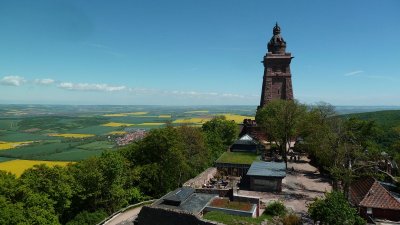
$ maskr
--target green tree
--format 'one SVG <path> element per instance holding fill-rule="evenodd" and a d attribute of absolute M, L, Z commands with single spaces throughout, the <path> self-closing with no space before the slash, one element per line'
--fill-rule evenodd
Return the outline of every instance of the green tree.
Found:
<path fill-rule="evenodd" d="M 341 183 L 344 191 L 347 195 L 350 184 L 354 178 L 365 173 L 374 173 L 373 169 L 381 157 L 379 147 L 376 143 L 380 131 L 374 122 L 368 121 L 364 121 L 352 118 L 343 118 L 336 115 L 333 106 L 325 103 L 320 103 L 311 107 L 305 118 L 301 132 L 301 136 L 305 139 L 302 145 L 312 159 L 322 168 L 330 172 L 333 182 L 333 187 L 335 191 L 340 187 L 339 183 Z"/>
<path fill-rule="evenodd" d="M 218 116 L 207 122 L 203 124 L 202 129 L 204 136 L 208 151 L 209 149 L 210 159 L 209 163 L 213 163 L 222 153 L 226 151 L 229 146 L 233 144 L 233 142 L 237 139 L 239 132 L 237 124 L 233 121 L 226 120 L 224 116 Z"/>
<path fill-rule="evenodd" d="M 24 215 L 28 222 L 28 224 L 41 225 L 49 225 L 60 224 L 56 213 L 53 206 L 55 202 L 48 198 L 46 194 L 35 193 L 31 192 L 26 192 L 23 197 L 24 209 Z"/>
<path fill-rule="evenodd" d="M 225 146 L 230 146 L 237 139 L 238 133 L 239 132 L 237 124 L 233 121 L 229 121 L 223 116 L 218 116 L 211 119 L 213 120 L 208 121 L 202 125 L 202 130 L 207 133 L 210 133 L 220 138 Z"/>
<path fill-rule="evenodd" d="M 4 196 L 0 195 L 0 224 L 27 224 L 28 222 L 25 217 L 24 212 L 23 203 L 19 202 L 14 204 Z"/>
<path fill-rule="evenodd" d="M 129 194 L 131 186 L 130 182 L 128 180 L 129 169 L 128 164 L 121 154 L 111 151 L 105 151 L 101 156 L 87 159 L 71 166 L 69 170 L 75 180 L 76 190 L 76 194 L 74 197 L 74 202 L 73 211 L 76 213 L 85 210 L 93 212 L 103 208 L 107 213 L 111 213 L 128 204 Z"/>
<path fill-rule="evenodd" d="M 280 150 L 287 167 L 287 152 L 288 150 L 287 146 L 290 146 L 290 142 L 296 139 L 300 135 L 303 119 L 306 113 L 306 106 L 297 102 L 298 101 L 292 100 L 288 101 L 284 100 L 273 100 L 264 107 L 258 110 L 256 114 L 256 119 L 257 123 L 264 129 L 267 134 L 270 141 L 275 142 Z"/>
<path fill-rule="evenodd" d="M 309 205 L 308 212 L 311 218 L 315 221 L 320 221 L 321 224 L 334 225 L 356 225 L 367 224 L 357 213 L 356 209 L 352 208 L 342 193 L 333 191 L 335 192 L 327 193 L 325 194 L 325 198 L 316 198 L 314 202 Z"/>
<path fill-rule="evenodd" d="M 189 176 L 194 177 L 205 169 L 209 164 L 210 152 L 206 145 L 205 139 L 203 134 L 200 128 L 194 127 L 182 126 L 177 128 L 179 138 L 183 143 L 184 153 L 185 159 L 189 168 Z"/>
<path fill-rule="evenodd" d="M 18 181 L 15 175 L 5 171 L 0 170 L 0 196 L 2 196 L 9 200 L 15 200 L 15 196 L 17 192 L 18 182 Z"/>
<path fill-rule="evenodd" d="M 100 210 L 100 211 L 93 212 L 83 211 L 76 215 L 74 219 L 68 222 L 67 225 L 91 225 L 96 224 L 100 222 L 108 216 L 108 214 L 103 211 Z"/>
<path fill-rule="evenodd" d="M 67 170 L 61 166 L 49 167 L 44 164 L 36 165 L 32 168 L 26 170 L 21 176 L 19 180 L 20 182 L 20 189 L 23 189 L 26 193 L 26 191 L 48 196 L 49 199 L 53 202 L 53 206 L 56 212 L 59 216 L 63 214 L 69 208 L 71 204 L 71 200 L 73 193 L 73 187 L 70 185 L 73 184 L 73 177 L 69 174 Z"/>
<path fill-rule="evenodd" d="M 133 172 L 139 174 L 140 180 L 136 183 L 145 194 L 156 197 L 160 196 L 180 185 L 190 177 L 190 168 L 185 157 L 185 146 L 177 129 L 168 126 L 168 127 L 157 129 L 152 129 L 146 137 L 131 148 L 132 153 L 130 153 L 132 160 L 131 164 L 135 165 Z"/>

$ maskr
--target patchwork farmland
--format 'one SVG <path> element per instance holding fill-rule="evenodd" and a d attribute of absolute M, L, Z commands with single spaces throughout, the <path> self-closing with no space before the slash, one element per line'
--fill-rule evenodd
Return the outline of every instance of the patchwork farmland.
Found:
<path fill-rule="evenodd" d="M 228 119 L 240 123 L 246 118 L 254 118 L 255 108 L 251 106 L 207 106 L 191 107 L 151 106 L 57 106 L 35 105 L 1 105 L 0 110 L 0 170 L 6 170 L 18 175 L 25 169 L 37 164 L 44 163 L 51 165 L 57 164 L 64 165 L 70 162 L 76 162 L 93 156 L 97 156 L 106 150 L 114 150 L 120 146 L 126 144 L 139 137 L 148 130 L 165 126 L 179 126 L 183 125 L 194 126 L 200 126 L 214 117 L 223 115 Z M 140 131 L 138 135 L 134 133 Z"/>

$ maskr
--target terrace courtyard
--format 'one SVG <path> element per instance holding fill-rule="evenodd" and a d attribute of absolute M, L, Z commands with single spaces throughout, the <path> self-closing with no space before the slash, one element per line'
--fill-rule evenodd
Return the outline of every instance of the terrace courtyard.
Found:
<path fill-rule="evenodd" d="M 316 196 L 323 196 L 325 192 L 331 191 L 331 187 L 330 180 L 323 177 L 315 167 L 309 164 L 309 159 L 303 155 L 299 162 L 289 162 L 288 165 L 289 172 L 293 166 L 295 172 L 291 173 L 287 173 L 286 177 L 282 180 L 282 192 L 280 193 L 259 192 L 243 190 L 240 190 L 238 194 L 241 195 L 260 197 L 262 202 L 268 204 L 269 201 L 280 200 L 284 202 L 285 206 L 292 209 L 296 212 L 304 215 L 307 211 L 307 204 L 311 202 Z"/>

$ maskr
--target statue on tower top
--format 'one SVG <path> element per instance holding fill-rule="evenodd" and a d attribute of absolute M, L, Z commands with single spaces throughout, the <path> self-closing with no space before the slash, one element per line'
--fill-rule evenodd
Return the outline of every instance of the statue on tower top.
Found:
<path fill-rule="evenodd" d="M 273 36 L 270 40 L 268 44 L 268 52 L 270 52 L 273 54 L 284 54 L 286 49 L 286 43 L 283 38 L 280 34 L 281 33 L 281 29 L 278 24 L 277 22 L 273 29 Z"/>
<path fill-rule="evenodd" d="M 277 22 L 276 23 L 276 24 L 274 28 L 273 29 L 273 34 L 275 35 L 280 34 L 280 28 Z"/>

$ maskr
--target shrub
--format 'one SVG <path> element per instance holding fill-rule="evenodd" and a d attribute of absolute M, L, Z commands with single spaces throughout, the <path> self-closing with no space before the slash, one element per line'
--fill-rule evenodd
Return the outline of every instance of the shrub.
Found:
<path fill-rule="evenodd" d="M 314 202 L 309 205 L 308 212 L 311 218 L 315 221 L 320 221 L 321 224 L 340 225 L 356 225 L 367 224 L 357 213 L 357 209 L 351 207 L 349 203 L 345 197 L 341 192 L 336 192 L 334 191 L 329 193 L 325 193 L 325 198 L 316 198 Z"/>
<path fill-rule="evenodd" d="M 75 218 L 67 223 L 67 225 L 84 225 L 97 224 L 108 216 L 105 212 L 100 210 L 100 211 L 93 212 L 83 211 L 78 214 Z"/>
<path fill-rule="evenodd" d="M 266 207 L 266 208 L 264 212 L 265 214 L 273 216 L 284 216 L 286 213 L 286 209 L 283 203 L 279 201 L 275 201 L 271 203 Z"/>
<path fill-rule="evenodd" d="M 290 214 L 283 217 L 282 221 L 283 225 L 299 225 L 303 224 L 301 222 L 301 218 L 298 216 L 294 214 Z"/>

